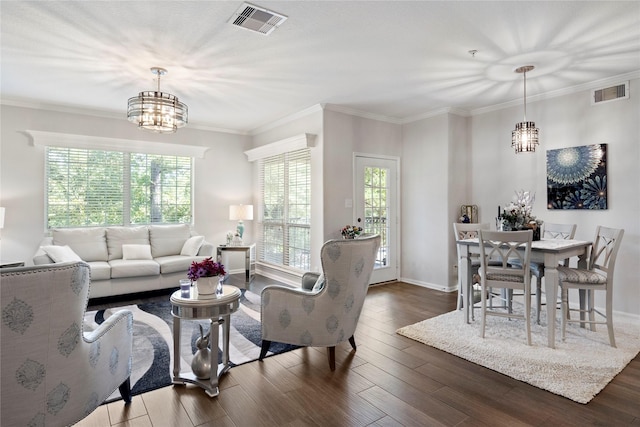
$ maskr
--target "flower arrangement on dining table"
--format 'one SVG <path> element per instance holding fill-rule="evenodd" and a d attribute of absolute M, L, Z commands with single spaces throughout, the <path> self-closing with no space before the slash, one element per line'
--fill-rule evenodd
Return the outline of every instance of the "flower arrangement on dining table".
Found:
<path fill-rule="evenodd" d="M 521 230 L 529 228 L 533 229 L 535 234 L 539 235 L 539 229 L 543 222 L 542 220 L 536 218 L 532 213 L 532 207 L 535 200 L 535 193 L 521 190 L 515 192 L 515 200 L 505 207 L 501 214 L 501 221 L 502 229 L 507 231 L 512 230 Z"/>
<path fill-rule="evenodd" d="M 359 235 L 363 230 L 363 228 L 359 226 L 353 225 L 347 225 L 341 229 L 341 235 L 346 239 L 353 239 Z"/>
<path fill-rule="evenodd" d="M 199 262 L 193 261 L 188 271 L 187 277 L 193 282 L 202 277 L 226 276 L 226 271 L 223 264 L 213 261 L 212 257 L 209 257 Z"/>

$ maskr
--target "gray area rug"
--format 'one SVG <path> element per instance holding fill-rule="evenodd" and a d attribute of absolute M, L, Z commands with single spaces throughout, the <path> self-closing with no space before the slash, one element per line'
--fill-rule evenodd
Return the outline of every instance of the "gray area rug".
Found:
<path fill-rule="evenodd" d="M 123 309 L 130 310 L 133 314 L 133 356 L 131 382 L 132 394 L 136 395 L 159 388 L 171 385 L 171 374 L 174 361 L 171 307 L 168 294 L 165 300 L 117 307 L 104 310 L 88 311 L 85 315 L 85 330 L 93 329 L 100 324 L 114 312 Z M 260 296 L 243 289 L 239 309 L 231 315 L 229 357 L 232 367 L 257 360 L 259 356 L 261 341 Z M 197 349 L 195 343 L 200 334 L 199 325 L 203 325 L 206 334 L 209 327 L 209 321 L 183 321 L 181 323 L 181 349 L 180 353 L 181 371 L 190 371 L 191 360 Z M 295 346 L 273 342 L 267 357 L 295 349 Z M 119 399 L 120 395 L 117 389 L 107 402 Z M 219 362 L 222 354 L 219 350 Z"/>
<path fill-rule="evenodd" d="M 566 342 L 561 340 L 559 322 L 556 329 L 556 350 L 546 347 L 547 338 L 546 317 L 543 310 L 541 325 L 532 324 L 532 347 L 526 344 L 524 321 L 488 316 L 484 340 L 480 335 L 480 321 L 479 310 L 476 311 L 476 321 L 465 325 L 462 311 L 454 311 L 398 329 L 397 333 L 540 388 L 583 404 L 587 403 L 603 389 L 640 351 L 640 324 L 613 321 L 617 348 L 610 348 L 606 325 L 599 325 L 596 332 L 581 328 L 576 324 L 568 324 Z"/>

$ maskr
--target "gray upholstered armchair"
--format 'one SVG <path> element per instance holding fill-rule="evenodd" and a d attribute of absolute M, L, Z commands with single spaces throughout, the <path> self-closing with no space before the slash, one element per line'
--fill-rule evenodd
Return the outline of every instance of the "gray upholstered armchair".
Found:
<path fill-rule="evenodd" d="M 302 346 L 327 347 L 330 369 L 335 370 L 335 346 L 343 341 L 348 340 L 355 351 L 356 347 L 354 334 L 363 305 L 380 242 L 380 235 L 375 235 L 352 240 L 331 240 L 326 242 L 321 249 L 321 258 L 323 275 L 314 282 L 308 273 L 303 278 L 303 288 L 295 289 L 282 286 L 268 286 L 262 292 L 261 309 L 262 331 L 262 347 L 259 359 L 262 360 L 266 355 L 272 342 L 277 342 Z"/>
<path fill-rule="evenodd" d="M 131 402 L 129 378 L 131 372 L 132 332 L 133 317 L 130 311 L 120 311 L 111 316 L 94 331 L 84 331 L 83 320 L 89 295 L 90 273 L 89 266 L 82 261 L 31 267 L 1 269 L 0 300 L 2 318 L 0 352 L 1 374 L 1 393 L 0 424 L 4 426 L 63 426 L 75 423 L 89 414 L 118 388 L 125 402 Z"/>

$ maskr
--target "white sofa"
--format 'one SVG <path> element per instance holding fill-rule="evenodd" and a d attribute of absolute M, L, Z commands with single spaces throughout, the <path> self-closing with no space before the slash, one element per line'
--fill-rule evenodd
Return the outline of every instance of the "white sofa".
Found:
<path fill-rule="evenodd" d="M 188 269 L 193 261 L 199 261 L 215 255 L 215 247 L 194 233 L 188 223 L 177 225 L 151 225 L 127 227 L 118 226 L 81 228 L 53 229 L 50 237 L 45 238 L 33 259 L 35 265 L 83 260 L 89 264 L 91 272 L 90 298 L 94 298 L 178 287 L 180 279 L 186 279 Z"/>

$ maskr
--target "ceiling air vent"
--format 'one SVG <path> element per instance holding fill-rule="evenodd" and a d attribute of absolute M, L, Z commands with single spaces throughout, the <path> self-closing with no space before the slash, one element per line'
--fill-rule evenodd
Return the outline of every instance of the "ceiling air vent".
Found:
<path fill-rule="evenodd" d="M 270 34 L 273 30 L 284 22 L 287 18 L 286 16 L 245 2 L 235 13 L 228 22 L 232 23 L 233 25 L 266 35 Z"/>
<path fill-rule="evenodd" d="M 593 91 L 592 103 L 593 105 L 616 100 L 625 99 L 629 98 L 629 81 L 613 86 L 601 89 L 597 89 Z"/>

